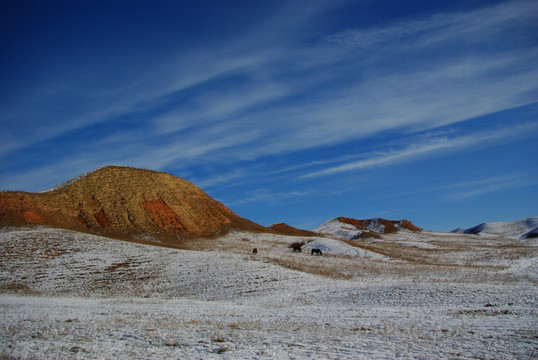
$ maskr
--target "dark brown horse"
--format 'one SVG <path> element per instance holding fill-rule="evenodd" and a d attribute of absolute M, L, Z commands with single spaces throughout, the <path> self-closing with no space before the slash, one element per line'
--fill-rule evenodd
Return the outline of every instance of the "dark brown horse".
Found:
<path fill-rule="evenodd" d="M 315 255 L 322 256 L 322 251 L 319 249 L 312 249 L 311 254 L 311 255 Z"/>
<path fill-rule="evenodd" d="M 252 252 L 252 254 L 256 255 L 258 251 L 257 248 L 254 248 Z"/>

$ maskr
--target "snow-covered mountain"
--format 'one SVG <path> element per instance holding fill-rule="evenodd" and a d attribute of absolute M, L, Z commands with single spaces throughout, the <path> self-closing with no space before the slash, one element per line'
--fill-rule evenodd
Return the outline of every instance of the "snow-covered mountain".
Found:
<path fill-rule="evenodd" d="M 479 235 L 498 235 L 511 238 L 520 238 L 524 239 L 538 237 L 538 216 L 510 222 L 491 222 L 483 223 L 473 227 L 466 229 L 459 228 L 452 231 L 454 233 L 461 233 Z"/>
<path fill-rule="evenodd" d="M 330 220 L 322 224 L 314 229 L 314 232 L 331 235 L 340 238 L 351 240 L 357 239 L 360 237 L 378 237 L 378 234 L 393 233 L 401 229 L 405 229 L 413 231 L 418 231 L 423 230 L 413 225 L 410 221 L 404 220 L 389 220 L 378 218 L 361 220 L 343 217 L 339 217 Z"/>

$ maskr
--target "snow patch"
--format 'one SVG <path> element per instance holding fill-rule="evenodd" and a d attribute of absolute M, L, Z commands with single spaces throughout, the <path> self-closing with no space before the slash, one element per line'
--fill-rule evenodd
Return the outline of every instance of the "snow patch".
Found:
<path fill-rule="evenodd" d="M 520 259 L 512 263 L 505 271 L 514 274 L 518 276 L 526 276 L 530 278 L 535 281 L 538 281 L 538 262 L 537 258 L 529 258 L 525 259 Z"/>
<path fill-rule="evenodd" d="M 345 256 L 367 258 L 372 260 L 376 260 L 387 259 L 386 257 L 380 254 L 374 252 L 351 246 L 341 241 L 333 239 L 319 238 L 304 245 L 303 248 L 307 250 L 318 249 L 327 254 Z"/>
<path fill-rule="evenodd" d="M 400 241 L 395 244 L 397 244 L 403 246 L 407 246 L 419 248 L 424 249 L 440 249 L 440 247 L 436 245 L 429 244 L 429 243 L 413 241 Z"/>
<path fill-rule="evenodd" d="M 344 223 L 339 220 L 335 218 L 324 223 L 314 229 L 313 231 L 318 233 L 331 235 L 336 237 L 341 238 L 348 240 L 353 240 L 358 238 L 363 232 L 352 225 Z"/>
<path fill-rule="evenodd" d="M 378 218 L 373 218 L 375 219 L 371 219 L 366 226 L 366 230 L 379 233 L 379 234 L 383 234 L 385 231 L 385 225 L 384 225 L 380 222 Z M 395 227 L 400 227 L 398 226 L 402 223 L 397 223 L 399 224 Z"/>
<path fill-rule="evenodd" d="M 499 235 L 511 238 L 529 238 L 538 232 L 538 217 L 533 217 L 511 222 L 493 222 L 483 223 L 471 228 L 465 229 L 458 228 L 452 232 L 456 233 L 462 233 L 483 236 Z"/>

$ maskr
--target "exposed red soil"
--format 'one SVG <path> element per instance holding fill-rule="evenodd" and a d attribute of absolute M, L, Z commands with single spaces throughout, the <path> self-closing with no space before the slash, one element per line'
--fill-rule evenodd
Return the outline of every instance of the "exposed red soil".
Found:
<path fill-rule="evenodd" d="M 110 225 L 107 220 L 105 214 L 103 210 L 99 210 L 93 214 L 97 222 L 100 226 L 104 228 L 108 228 Z"/>
<path fill-rule="evenodd" d="M 354 226 L 358 229 L 364 230 L 365 228 L 363 225 L 364 220 L 362 220 L 351 218 L 343 217 L 339 217 L 336 219 L 340 221 L 340 222 L 349 224 Z"/>
<path fill-rule="evenodd" d="M 37 214 L 29 210 L 25 210 L 24 212 L 23 210 L 23 215 L 25 222 L 29 223 L 30 224 L 43 224 L 44 222 L 43 218 Z"/>
<path fill-rule="evenodd" d="M 151 217 L 154 223 L 160 228 L 164 229 L 169 232 L 181 231 L 185 231 L 185 227 L 181 223 L 181 218 L 169 207 L 166 204 L 162 199 L 152 201 L 146 201 L 140 204 L 141 207 L 147 210 Z"/>

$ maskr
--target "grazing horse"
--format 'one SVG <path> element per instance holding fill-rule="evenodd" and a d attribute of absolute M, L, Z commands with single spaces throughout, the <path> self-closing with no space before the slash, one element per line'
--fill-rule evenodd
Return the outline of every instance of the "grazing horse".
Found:
<path fill-rule="evenodd" d="M 293 252 L 299 252 L 300 254 L 301 250 L 301 246 L 298 245 L 294 246 L 296 245 L 292 245 Z"/>
<path fill-rule="evenodd" d="M 315 255 L 322 256 L 322 251 L 319 249 L 312 249 L 311 254 L 311 255 Z"/>
<path fill-rule="evenodd" d="M 252 252 L 252 254 L 256 255 L 258 251 L 257 248 L 254 248 Z"/>

